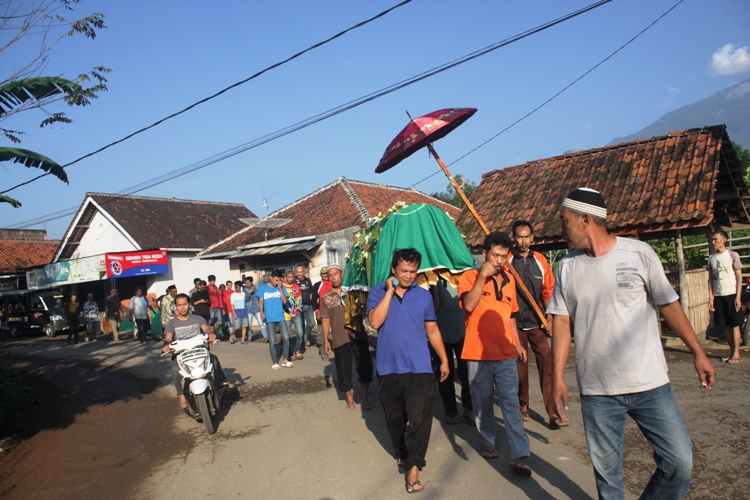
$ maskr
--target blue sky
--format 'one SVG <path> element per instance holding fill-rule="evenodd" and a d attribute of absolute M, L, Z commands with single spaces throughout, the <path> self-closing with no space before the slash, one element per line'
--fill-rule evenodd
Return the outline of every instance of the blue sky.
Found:
<path fill-rule="evenodd" d="M 476 107 L 477 114 L 434 146 L 448 164 L 535 108 L 651 23 L 678 0 L 615 0 L 594 11 L 411 86 L 300 131 L 139 194 L 150 196 L 239 202 L 263 216 L 262 198 L 267 198 L 271 212 L 343 176 L 351 179 L 408 187 L 439 169 L 426 152 L 419 152 L 382 175 L 373 172 L 388 143 L 408 122 L 404 109 L 416 116 L 446 107 Z M 19 210 L 0 204 L 3 228 L 80 204 L 87 191 L 115 192 L 237 146 L 591 4 L 593 0 L 528 0 L 524 2 L 415 0 L 383 17 L 158 127 L 69 168 L 70 185 L 49 177 L 9 193 L 24 203 Z M 21 147 L 38 151 L 63 164 L 156 121 L 395 4 L 398 0 L 336 1 L 194 2 L 82 0 L 69 20 L 94 12 L 105 13 L 107 26 L 94 41 L 78 37 L 63 40 L 49 61 L 44 74 L 72 78 L 98 64 L 110 67 L 109 91 L 87 108 L 48 107 L 49 112 L 65 110 L 74 123 L 40 130 L 41 112 L 30 111 L 3 122 L 2 127 L 25 131 Z M 616 56 L 537 113 L 450 168 L 477 183 L 485 172 L 570 151 L 604 146 L 615 137 L 631 134 L 670 111 L 746 79 L 750 72 L 749 35 L 750 3 L 745 0 L 687 0 Z M 33 52 L 35 44 L 29 40 L 2 55 L 0 67 L 6 76 Z M 39 172 L 5 163 L 0 184 L 7 187 L 30 178 Z M 448 182 L 441 173 L 416 186 L 427 193 L 443 190 Z M 61 238 L 72 217 L 46 223 L 50 238 Z M 714 57 L 724 65 L 710 66 Z"/>

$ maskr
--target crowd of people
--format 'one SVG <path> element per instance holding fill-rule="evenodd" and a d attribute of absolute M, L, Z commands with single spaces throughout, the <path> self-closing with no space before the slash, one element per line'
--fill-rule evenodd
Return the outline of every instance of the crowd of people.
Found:
<path fill-rule="evenodd" d="M 413 493 L 424 489 L 418 477 L 426 464 L 435 397 L 441 397 L 447 424 L 455 425 L 465 421 L 475 426 L 481 443 L 480 455 L 487 460 L 499 458 L 494 411 L 495 400 L 502 411 L 504 434 L 511 454 L 508 466 L 520 476 L 533 475 L 527 460 L 532 452 L 523 423 L 529 420 L 529 347 L 535 357 L 544 410 L 551 429 L 567 428 L 568 390 L 562 374 L 573 344 L 584 429 L 600 498 L 623 498 L 623 453 L 626 416 L 633 418 L 654 452 L 656 468 L 641 498 L 682 498 L 691 485 L 692 444 L 672 392 L 657 322 L 656 309 L 693 354 L 701 389 L 712 388 L 716 371 L 704 352 L 654 251 L 644 242 L 609 235 L 605 200 L 598 192 L 583 188 L 574 190 L 563 200 L 560 213 L 563 235 L 572 251 L 560 260 L 555 276 L 543 254 L 533 250 L 533 227 L 527 220 L 514 222 L 510 235 L 500 232 L 488 233 L 482 246 L 482 267 L 464 272 L 456 288 L 441 279 L 427 290 L 415 284 L 422 257 L 414 248 L 398 249 L 392 256 L 391 277 L 369 291 L 364 315 L 347 314 L 342 265 L 333 263 L 321 270 L 321 280 L 313 285 L 302 264 L 287 272 L 273 270 L 257 287 L 252 277 L 217 285 L 215 276 L 194 280 L 194 289 L 181 295 L 172 284 L 154 306 L 137 290 L 124 314 L 136 321 L 139 341 L 145 342 L 149 310 L 160 309 L 166 353 L 170 342 L 204 331 L 214 340 L 216 332 L 207 326 L 213 319 L 222 326 L 230 344 L 253 342 L 252 327 L 255 322 L 268 346 L 272 369 L 291 368 L 314 346 L 324 362 L 333 354 L 337 388 L 344 396 L 347 410 L 354 410 L 353 375 L 355 369 L 361 389 L 363 410 L 373 409 L 368 389 L 375 379 L 397 465 L 404 470 L 406 492 Z M 739 363 L 737 328 L 741 276 L 737 255 L 725 250 L 726 235 L 719 230 L 712 240 L 717 252 L 709 261 L 710 307 L 719 326 L 725 326 L 731 352 L 724 362 Z M 91 294 L 82 307 L 74 293 L 65 307 L 69 323 L 76 324 L 82 309 L 88 338 L 98 330 L 99 313 Z M 104 305 L 116 341 L 122 313 L 119 296 L 114 288 Z M 377 333 L 376 361 L 374 366 L 364 319 Z M 172 371 L 181 407 L 186 405 L 176 371 Z M 217 383 L 229 386 L 217 360 Z M 77 328 L 72 329 L 67 342 L 78 342 Z M 461 415 L 457 403 L 456 378 L 460 387 Z M 276 345 L 277 330 L 281 338 L 281 353 Z M 294 346 L 291 342 L 292 328 L 297 336 Z M 318 336 L 311 337 L 316 324 Z"/>

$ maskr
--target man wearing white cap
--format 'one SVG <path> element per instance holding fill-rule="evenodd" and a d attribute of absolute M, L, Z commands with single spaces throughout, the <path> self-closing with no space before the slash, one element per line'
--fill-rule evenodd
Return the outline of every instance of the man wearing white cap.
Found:
<path fill-rule="evenodd" d="M 555 288 L 547 311 L 553 315 L 553 399 L 559 414 L 568 409 L 568 392 L 563 377 L 563 370 L 570 350 L 572 325 L 575 325 L 575 351 L 576 371 L 587 443 L 594 468 L 599 497 L 603 499 L 624 499 L 623 476 L 623 447 L 626 416 L 633 418 L 653 450 L 657 468 L 640 498 L 677 499 L 683 497 L 691 485 L 692 444 L 671 390 L 656 317 L 656 306 L 672 329 L 693 353 L 695 366 L 702 388 L 712 387 L 715 380 L 715 369 L 706 356 L 665 275 L 660 261 L 649 245 L 640 241 L 610 236 L 606 227 L 606 206 L 601 193 L 580 187 L 563 199 L 561 213 L 562 233 L 572 251 L 562 259 L 558 267 Z"/>

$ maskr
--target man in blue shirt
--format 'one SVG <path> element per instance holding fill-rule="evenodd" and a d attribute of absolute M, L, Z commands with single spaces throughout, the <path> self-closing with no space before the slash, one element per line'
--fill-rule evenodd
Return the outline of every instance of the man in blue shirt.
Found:
<path fill-rule="evenodd" d="M 425 458 L 430 436 L 435 395 L 435 382 L 427 340 L 440 358 L 440 381 L 445 380 L 449 373 L 448 361 L 438 326 L 431 293 L 416 285 L 416 277 L 421 261 L 421 254 L 414 248 L 395 250 L 392 261 L 392 276 L 383 284 L 374 286 L 370 291 L 367 304 L 368 317 L 371 327 L 378 329 L 377 369 L 380 400 L 384 410 L 387 425 L 395 451 L 398 465 L 406 469 L 406 489 L 408 493 L 420 491 L 423 487 L 419 480 L 419 473 L 426 464 Z"/>
<path fill-rule="evenodd" d="M 273 270 L 271 277 L 271 281 L 259 287 L 256 294 L 259 299 L 259 305 L 262 321 L 266 323 L 268 333 L 269 347 L 270 352 L 273 363 L 271 368 L 279 369 L 280 365 L 275 343 L 276 341 L 276 327 L 278 326 L 281 332 L 283 345 L 283 362 L 281 366 L 292 368 L 294 365 L 289 359 L 290 335 L 284 314 L 284 304 L 286 304 L 289 296 L 282 284 L 283 274 L 281 270 Z"/>

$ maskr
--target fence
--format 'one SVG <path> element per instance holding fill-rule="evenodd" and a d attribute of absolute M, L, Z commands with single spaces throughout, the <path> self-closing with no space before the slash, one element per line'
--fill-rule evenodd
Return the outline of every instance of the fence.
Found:
<path fill-rule="evenodd" d="M 709 297 L 707 285 L 708 275 L 708 271 L 704 269 L 686 271 L 686 277 L 688 300 L 688 318 L 696 334 L 700 337 L 704 335 L 710 324 L 710 316 L 708 306 Z"/>

